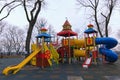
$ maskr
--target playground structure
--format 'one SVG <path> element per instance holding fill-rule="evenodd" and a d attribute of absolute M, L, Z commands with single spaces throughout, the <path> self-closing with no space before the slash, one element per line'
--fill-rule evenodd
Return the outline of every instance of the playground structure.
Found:
<path fill-rule="evenodd" d="M 32 64 L 30 65 L 32 65 L 43 68 L 45 67 L 52 66 L 52 61 L 53 59 L 55 63 L 56 61 L 56 65 L 57 63 L 58 65 L 59 55 L 54 47 L 50 41 L 51 36 L 50 35 L 46 33 L 47 29 L 43 27 L 42 29 L 41 27 L 41 33 L 39 33 L 36 37 L 36 44 L 33 44 L 31 45 L 32 53 L 27 57 L 20 63 L 18 65 L 14 65 L 6 67 L 3 71 L 2 73 L 5 75 L 8 75 L 11 71 L 13 75 L 14 74 L 15 74 L 23 67 L 29 62 Z"/>
<path fill-rule="evenodd" d="M 98 36 L 97 31 L 93 29 L 93 25 L 91 24 L 88 25 L 88 29 L 84 31 L 84 39 L 72 38 L 69 37 L 73 36 L 77 36 L 77 33 L 76 33 L 72 31 L 70 23 L 66 20 L 63 26 L 63 28 L 61 32 L 57 33 L 58 37 L 59 36 L 65 37 L 62 40 L 62 45 L 58 50 L 59 55 L 61 59 L 62 64 L 63 63 L 66 62 L 70 64 L 72 62 L 77 59 L 78 62 L 80 59 L 81 58 L 85 59 L 84 64 L 83 62 L 82 66 L 88 68 L 91 64 L 92 63 L 96 64 L 98 63 L 98 59 L 101 58 L 103 63 L 108 62 L 115 62 L 118 58 L 118 56 L 114 51 L 110 50 L 112 48 L 116 46 L 118 42 L 117 41 L 116 39 L 108 37 L 104 38 L 98 38 Z M 103 55 L 100 55 L 101 54 Z"/>
<path fill-rule="evenodd" d="M 78 39 L 78 35 L 77 33 L 72 31 L 71 26 L 68 20 L 66 20 L 63 26 L 63 28 L 61 32 L 57 33 L 58 36 L 62 36 L 63 37 L 61 41 L 61 45 L 57 50 L 52 44 L 51 39 L 51 35 L 47 34 L 47 29 L 44 27 L 41 28 L 41 33 L 39 33 L 36 37 L 36 44 L 32 44 L 31 47 L 32 53 L 27 57 L 20 63 L 17 65 L 9 66 L 4 69 L 2 73 L 5 75 L 8 75 L 11 71 L 14 75 L 15 74 L 23 67 L 29 62 L 33 65 L 39 67 L 41 67 L 43 70 L 46 66 L 47 67 L 53 66 L 52 65 L 54 61 L 56 64 L 62 63 L 61 64 L 65 63 L 69 63 L 69 64 L 77 62 L 79 62 L 81 59 L 85 61 L 82 63 L 82 67 L 87 68 L 93 63 L 96 64 L 100 61 L 98 61 L 99 58 L 103 58 L 102 59 L 103 64 L 105 61 L 110 62 L 114 62 L 118 59 L 118 55 L 110 49 L 116 46 L 118 42 L 117 41 L 116 39 L 108 37 L 106 38 L 98 38 L 98 36 L 97 31 L 93 29 L 93 25 L 91 24 L 88 25 L 88 29 L 84 31 L 84 38 L 82 39 Z M 76 36 L 76 38 L 73 38 L 73 36 Z M 72 35 L 72 39 L 71 37 Z"/>

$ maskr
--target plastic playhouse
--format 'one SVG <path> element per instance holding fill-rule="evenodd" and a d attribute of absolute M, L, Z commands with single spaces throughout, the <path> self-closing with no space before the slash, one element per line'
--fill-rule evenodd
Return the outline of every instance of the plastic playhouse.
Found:
<path fill-rule="evenodd" d="M 56 47 L 51 41 L 51 35 L 47 34 L 47 29 L 44 27 L 41 28 L 41 33 L 39 33 L 36 37 L 36 44 L 32 44 L 31 46 L 31 50 L 32 50 L 31 54 L 20 63 L 17 65 L 9 66 L 4 69 L 2 73 L 5 75 L 8 75 L 11 71 L 14 75 L 15 74 L 23 67 L 29 62 L 33 65 L 39 67 L 41 67 L 43 70 L 45 67 L 49 67 L 53 65 L 54 64 L 66 64 L 78 63 L 78 65 L 80 65 L 84 68 L 88 68 L 91 64 L 96 64 L 100 61 L 98 60 L 101 59 L 103 63 L 108 62 L 112 63 L 118 60 L 118 56 L 114 51 L 110 50 L 112 48 L 116 46 L 118 42 L 117 41 L 116 39 L 108 37 L 104 38 L 98 38 L 98 34 L 96 30 L 93 29 L 93 25 L 91 24 L 87 25 L 88 29 L 84 31 L 84 38 L 82 39 L 78 39 L 78 35 L 76 32 L 72 31 L 71 27 L 72 27 L 68 20 L 67 19 L 63 25 L 63 29 L 61 31 L 57 33 L 57 35 L 62 37 L 61 42 L 56 44 L 59 45 L 59 47 Z M 80 64 L 77 62 L 82 62 L 82 64 Z"/>

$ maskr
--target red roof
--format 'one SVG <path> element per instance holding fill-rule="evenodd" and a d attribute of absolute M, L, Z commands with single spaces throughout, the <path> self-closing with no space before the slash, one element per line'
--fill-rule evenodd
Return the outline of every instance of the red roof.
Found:
<path fill-rule="evenodd" d="M 59 36 L 69 37 L 71 36 L 75 36 L 79 35 L 71 30 L 64 30 L 56 34 Z"/>
<path fill-rule="evenodd" d="M 43 27 L 43 28 L 40 29 L 40 31 L 47 31 L 47 29 Z"/>
<path fill-rule="evenodd" d="M 63 25 L 64 26 L 71 26 L 68 20 L 67 19 Z"/>
<path fill-rule="evenodd" d="M 91 24 L 89 24 L 88 27 L 93 27 L 93 25 Z"/>

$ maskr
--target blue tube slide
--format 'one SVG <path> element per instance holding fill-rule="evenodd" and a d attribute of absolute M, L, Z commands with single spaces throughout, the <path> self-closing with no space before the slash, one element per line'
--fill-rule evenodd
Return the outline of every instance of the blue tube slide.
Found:
<path fill-rule="evenodd" d="M 103 44 L 104 46 L 99 48 L 100 55 L 101 54 L 102 54 L 106 56 L 106 61 L 110 62 L 114 62 L 117 61 L 118 57 L 118 56 L 114 51 L 110 50 L 111 48 L 115 47 L 118 43 L 118 41 L 116 39 L 108 37 L 104 38 L 97 38 L 96 37 L 95 42 L 98 46 L 98 44 Z"/>

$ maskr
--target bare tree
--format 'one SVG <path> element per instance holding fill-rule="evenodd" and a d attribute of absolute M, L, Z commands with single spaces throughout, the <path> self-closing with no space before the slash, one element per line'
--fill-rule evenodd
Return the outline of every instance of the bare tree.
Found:
<path fill-rule="evenodd" d="M 23 48 L 25 40 L 24 39 L 24 31 L 21 29 L 16 28 L 18 27 L 13 27 L 10 29 L 9 30 L 10 33 L 8 34 L 11 34 L 11 38 L 13 42 L 13 50 L 17 53 L 21 52 L 22 51 L 23 53 Z"/>
<path fill-rule="evenodd" d="M 13 10 L 17 7 L 23 4 L 20 2 L 18 1 L 20 0 L 0 0 L 0 21 L 1 21 L 9 16 L 12 10 Z M 3 16 L 3 14 L 4 14 L 4 15 Z M 1 15 L 2 15 L 2 16 L 1 17 Z"/>
<path fill-rule="evenodd" d="M 75 32 L 78 33 L 78 37 L 81 38 L 83 38 L 84 33 L 85 29 L 81 29 L 77 28 L 76 27 Z"/>
<path fill-rule="evenodd" d="M 113 35 L 117 38 L 118 44 L 115 48 L 113 48 L 116 52 L 117 50 L 119 54 L 120 48 L 120 29 L 118 29 L 115 33 L 117 34 Z"/>
<path fill-rule="evenodd" d="M 6 24 L 5 22 L 0 21 L 0 35 L 2 33 L 4 28 Z"/>
<path fill-rule="evenodd" d="M 47 23 L 48 24 L 46 19 L 45 18 L 41 18 L 37 20 L 35 26 L 36 30 L 37 28 L 38 33 L 40 33 L 40 29 L 43 27 L 47 27 Z"/>
<path fill-rule="evenodd" d="M 36 36 L 41 33 L 40 30 L 42 27 L 47 27 L 47 20 L 44 18 L 39 18 L 36 22 L 33 29 L 31 38 L 31 42 L 34 43 L 36 41 L 35 36 Z"/>
<path fill-rule="evenodd" d="M 2 45 L 4 50 L 3 50 L 5 53 L 6 51 L 9 56 L 12 52 L 12 48 L 11 45 L 12 47 L 11 39 L 10 41 L 6 35 L 5 34 L 6 40 L 5 38 L 3 39 L 2 39 L 1 43 L 2 41 Z"/>
<path fill-rule="evenodd" d="M 48 32 L 47 30 L 48 34 L 52 34 L 50 35 L 55 34 L 54 27 L 48 23 L 46 19 L 44 18 L 40 18 L 42 19 L 38 19 L 35 25 L 36 30 L 37 28 L 38 33 L 40 33 L 40 29 L 43 27 L 45 27 L 47 29 L 48 27 Z"/>
<path fill-rule="evenodd" d="M 34 1 L 32 0 L 26 1 L 28 0 L 23 0 L 23 4 L 24 10 L 25 11 L 27 20 L 29 23 L 28 31 L 27 32 L 26 42 L 25 46 L 26 44 L 25 49 L 28 54 L 30 53 L 30 43 L 32 31 L 38 17 L 39 13 L 40 13 L 42 4 L 44 0 L 36 0 Z M 29 2 L 31 1 L 32 3 L 32 4 L 31 6 Z M 30 6 L 30 8 L 27 7 Z M 27 3 L 28 1 L 28 5 Z"/>
<path fill-rule="evenodd" d="M 91 20 L 93 20 L 95 23 L 97 27 L 97 29 L 101 37 L 103 37 L 104 36 L 103 33 L 102 29 L 104 28 L 105 32 L 105 37 L 106 37 L 110 36 L 108 34 L 109 27 L 109 23 L 113 12 L 114 9 L 115 11 L 115 9 L 118 4 L 116 4 L 120 1 L 118 0 L 75 0 L 79 3 L 77 4 L 80 5 L 85 8 L 90 10 L 89 11 L 89 12 Z"/>
<path fill-rule="evenodd" d="M 7 51 L 9 55 L 11 52 L 15 52 L 16 54 L 22 51 L 23 50 L 24 42 L 25 42 L 24 39 L 24 31 L 23 30 L 18 28 L 14 26 L 9 25 L 8 29 L 7 27 L 6 29 L 6 33 L 5 31 L 2 41 L 4 49 L 5 47 L 6 53 Z"/>
<path fill-rule="evenodd" d="M 120 38 L 120 29 L 119 29 L 116 34 L 116 35 L 118 38 L 119 40 Z"/>
<path fill-rule="evenodd" d="M 48 33 L 52 35 L 54 35 L 56 33 L 53 26 L 51 25 L 49 25 L 48 28 Z"/>
<path fill-rule="evenodd" d="M 30 43 L 32 31 L 35 24 L 38 16 L 40 12 L 41 8 L 41 7 L 44 3 L 44 0 L 1 0 L 0 2 L 1 2 L 0 6 L 1 4 L 0 14 L 2 14 L 2 12 L 6 12 L 7 11 L 6 15 L 4 17 L 3 15 L 1 19 L 0 17 L 0 20 L 2 20 L 9 16 L 10 12 L 14 9 L 20 5 L 23 5 L 24 10 L 26 15 L 26 17 L 29 23 L 28 31 L 27 32 L 26 42 L 25 46 L 26 44 L 25 48 L 28 54 L 30 53 Z"/>
<path fill-rule="evenodd" d="M 55 31 L 53 26 L 51 25 L 49 25 L 48 28 L 48 34 L 52 35 L 51 36 L 51 41 L 54 42 L 56 41 L 57 37 L 56 33 L 57 34 Z"/>

